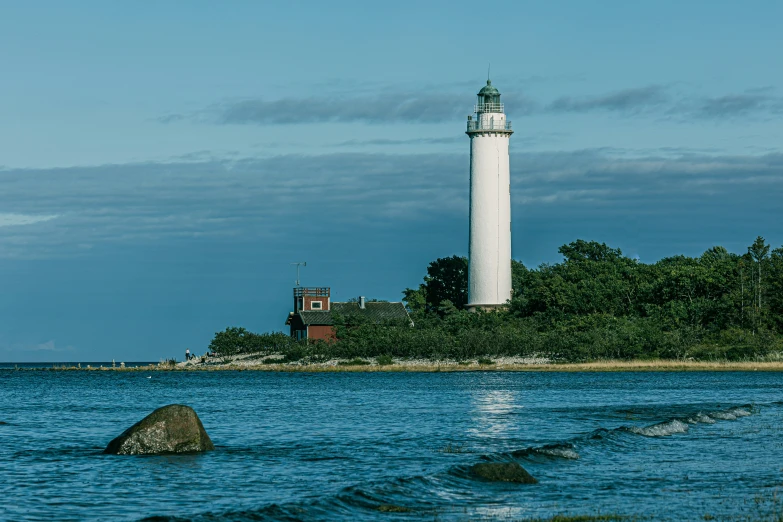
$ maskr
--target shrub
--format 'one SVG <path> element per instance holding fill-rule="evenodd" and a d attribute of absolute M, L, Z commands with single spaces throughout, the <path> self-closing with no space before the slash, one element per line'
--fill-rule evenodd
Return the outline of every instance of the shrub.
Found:
<path fill-rule="evenodd" d="M 381 366 L 390 365 L 394 364 L 393 363 L 393 358 L 389 355 L 379 355 L 376 359 L 377 364 Z"/>
<path fill-rule="evenodd" d="M 298 361 L 302 359 L 307 355 L 305 350 L 303 346 L 299 345 L 294 345 L 289 348 L 284 354 L 284 362 L 294 362 Z"/>

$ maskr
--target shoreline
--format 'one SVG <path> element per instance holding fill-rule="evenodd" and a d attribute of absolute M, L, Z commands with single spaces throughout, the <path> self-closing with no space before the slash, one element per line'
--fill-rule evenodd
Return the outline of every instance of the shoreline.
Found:
<path fill-rule="evenodd" d="M 132 372 L 167 371 L 171 372 L 252 371 L 316 373 L 361 372 L 411 372 L 415 373 L 432 372 L 575 372 L 686 372 L 694 371 L 709 372 L 731 372 L 750 371 L 783 372 L 783 361 L 690 361 L 668 360 L 602 360 L 579 363 L 555 363 L 547 361 L 518 361 L 513 358 L 500 358 L 491 364 L 480 364 L 474 361 L 468 363 L 446 360 L 439 361 L 417 360 L 399 360 L 390 364 L 380 365 L 369 359 L 366 364 L 352 364 L 348 361 L 331 360 L 326 362 L 312 363 L 291 362 L 269 363 L 254 362 L 250 357 L 240 357 L 230 361 L 201 363 L 196 361 L 181 362 L 174 365 L 167 364 L 127 367 L 99 367 L 59 366 L 31 368 L 8 368 L 7 371 L 74 371 L 101 372 L 105 371 Z"/>

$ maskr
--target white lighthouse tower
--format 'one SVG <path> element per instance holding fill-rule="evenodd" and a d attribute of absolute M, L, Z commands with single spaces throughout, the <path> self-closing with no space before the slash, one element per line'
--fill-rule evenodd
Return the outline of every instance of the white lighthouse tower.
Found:
<path fill-rule="evenodd" d="M 467 131 L 471 145 L 470 168 L 470 209 L 468 309 L 492 308 L 504 305 L 511 297 L 511 240 L 509 140 L 512 133 L 511 122 L 506 119 L 499 92 L 488 78 L 487 83 L 478 93 L 478 101 L 474 108 L 475 116 L 468 116 Z"/>

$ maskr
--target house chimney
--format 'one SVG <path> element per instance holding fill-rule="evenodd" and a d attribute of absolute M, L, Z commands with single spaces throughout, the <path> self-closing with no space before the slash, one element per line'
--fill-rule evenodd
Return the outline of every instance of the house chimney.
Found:
<path fill-rule="evenodd" d="M 359 299 L 359 305 L 360 309 L 365 309 L 365 302 L 366 304 L 365 296 L 360 296 Z"/>

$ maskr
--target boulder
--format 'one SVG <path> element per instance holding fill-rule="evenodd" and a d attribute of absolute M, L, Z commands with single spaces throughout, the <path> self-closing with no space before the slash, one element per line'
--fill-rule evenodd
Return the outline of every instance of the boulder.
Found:
<path fill-rule="evenodd" d="M 386 504 L 382 504 L 384 505 L 379 505 L 376 509 L 381 512 L 396 513 L 408 513 L 412 511 L 411 509 L 403 506 L 394 505 Z"/>
<path fill-rule="evenodd" d="M 496 482 L 498 481 L 528 484 L 534 484 L 538 482 L 535 478 L 530 475 L 522 466 L 515 462 L 504 462 L 502 463 L 481 463 L 473 465 L 470 469 L 471 473 L 483 479 Z"/>
<path fill-rule="evenodd" d="M 214 446 L 196 413 L 192 408 L 182 405 L 169 405 L 156 410 L 146 417 L 126 430 L 119 436 L 110 442 L 103 452 L 107 454 L 130 455 L 171 454 L 209 451 L 214 450 Z"/>

